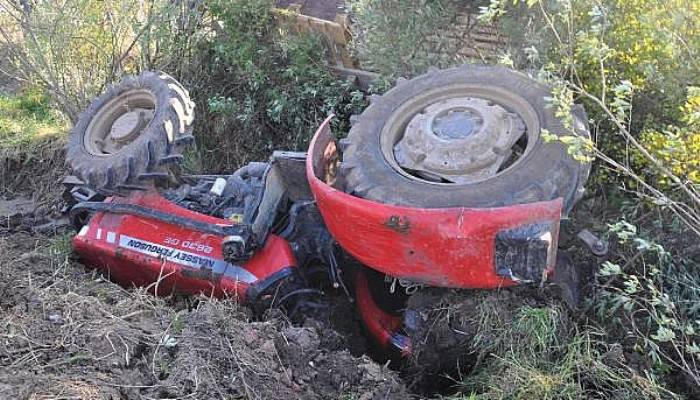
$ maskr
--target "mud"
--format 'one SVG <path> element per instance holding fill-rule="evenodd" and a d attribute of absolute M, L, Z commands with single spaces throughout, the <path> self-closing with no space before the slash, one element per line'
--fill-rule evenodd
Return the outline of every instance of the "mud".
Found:
<path fill-rule="evenodd" d="M 308 320 L 304 326 L 294 326 L 274 312 L 266 321 L 252 322 L 246 311 L 231 301 L 210 299 L 156 298 L 142 290 L 125 290 L 66 256 L 67 242 L 62 236 L 52 238 L 21 233 L 0 235 L 0 398 L 24 399 L 57 398 L 102 399 L 190 398 L 203 399 L 238 398 L 256 399 L 277 398 L 323 399 L 330 398 L 379 399 L 404 399 L 410 397 L 398 375 L 368 358 L 351 354 L 343 337 L 322 321 Z"/>

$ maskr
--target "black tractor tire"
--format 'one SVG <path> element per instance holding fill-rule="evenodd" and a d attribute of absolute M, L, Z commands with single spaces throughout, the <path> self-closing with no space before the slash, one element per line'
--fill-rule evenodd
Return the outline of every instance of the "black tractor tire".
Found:
<path fill-rule="evenodd" d="M 548 106 L 546 98 L 552 95 L 550 88 L 519 72 L 496 66 L 469 65 L 445 70 L 434 70 L 411 80 L 403 81 L 380 97 L 374 96 L 365 112 L 351 120 L 353 125 L 347 137 L 339 145 L 344 155 L 340 170 L 347 192 L 363 198 L 387 204 L 425 208 L 466 207 L 497 207 L 563 198 L 565 215 L 583 193 L 591 164 L 579 162 L 567 153 L 566 145 L 558 141 L 544 142 L 540 133 L 544 129 L 557 136 L 572 135 L 555 115 L 555 110 Z M 461 184 L 436 184 L 407 177 L 396 170 L 388 161 L 381 148 L 383 132 L 401 106 L 415 98 L 426 98 L 426 93 L 444 88 L 462 96 L 469 96 L 470 92 L 460 92 L 459 85 L 477 89 L 477 96 L 493 91 L 506 92 L 519 104 L 526 104 L 534 111 L 540 131 L 528 133 L 528 151 L 515 164 L 494 176 L 477 182 Z M 575 132 L 589 138 L 587 118 L 582 107 L 576 105 L 573 109 Z"/>
<path fill-rule="evenodd" d="M 149 71 L 136 76 L 127 76 L 118 83 L 110 87 L 101 95 L 93 100 L 87 108 L 80 116 L 69 136 L 66 152 L 67 162 L 75 175 L 88 186 L 104 194 L 115 195 L 124 195 L 133 190 L 144 190 L 159 182 L 170 181 L 184 159 L 182 154 L 185 147 L 193 142 L 192 125 L 194 118 L 194 103 L 190 100 L 188 91 L 176 80 L 166 73 Z M 151 94 L 155 104 L 152 118 L 133 141 L 111 154 L 94 154 L 88 150 L 85 137 L 91 122 L 101 109 L 120 96 L 127 96 L 130 91 L 138 91 Z"/>

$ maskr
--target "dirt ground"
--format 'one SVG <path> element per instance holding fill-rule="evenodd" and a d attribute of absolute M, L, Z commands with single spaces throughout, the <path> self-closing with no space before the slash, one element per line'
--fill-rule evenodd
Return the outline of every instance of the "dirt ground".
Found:
<path fill-rule="evenodd" d="M 342 294 L 328 301 L 328 307 L 295 325 L 274 311 L 264 321 L 253 321 L 247 311 L 231 301 L 202 298 L 155 298 L 142 289 L 124 289 L 83 265 L 70 254 L 71 229 L 60 221 L 62 167 L 41 172 L 42 164 L 17 170 L 21 177 L 35 174 L 44 178 L 36 180 L 17 179 L 0 194 L 0 399 L 145 399 L 178 398 L 214 399 L 231 398 L 260 399 L 274 398 L 331 399 L 391 399 L 422 398 L 451 392 L 454 383 L 445 373 L 467 370 L 473 361 L 469 352 L 456 350 L 469 347 L 469 333 L 475 329 L 472 310 L 481 297 L 469 297 L 453 302 L 445 291 L 428 291 L 412 299 L 408 307 L 432 321 L 413 332 L 414 359 L 405 363 L 402 373 L 388 367 L 398 365 L 376 356 L 353 307 Z M 520 304 L 506 292 L 492 294 L 506 304 Z M 446 320 L 441 303 L 461 305 Z M 59 165 L 47 157 L 48 163 Z"/>
<path fill-rule="evenodd" d="M 261 321 L 251 319 L 249 312 L 232 301 L 206 298 L 155 298 L 143 289 L 124 289 L 79 262 L 70 252 L 70 239 L 73 233 L 61 218 L 60 178 L 65 172 L 52 158 L 46 160 L 57 168 L 41 172 L 41 164 L 17 169 L 18 177 L 40 172 L 41 179 L 16 179 L 0 193 L 0 399 L 117 399 L 122 400 L 176 398 L 211 399 L 405 399 L 411 396 L 399 374 L 365 356 L 367 344 L 352 308 L 347 302 L 330 302 L 333 306 L 296 325 L 275 311 Z M 5 177 L 12 177 L 15 173 L 5 170 Z"/>
<path fill-rule="evenodd" d="M 206 399 L 237 398 L 257 399 L 278 398 L 325 399 L 330 398 L 375 399 L 404 399 L 410 397 L 398 375 L 365 356 L 351 355 L 340 335 L 322 321 L 309 321 L 303 326 L 293 326 L 281 316 L 274 315 L 263 321 L 251 321 L 246 311 L 231 301 L 202 298 L 156 298 L 139 289 L 125 290 L 67 256 L 69 234 L 50 237 L 5 231 L 0 238 L 0 399 L 116 399 L 187 398 Z"/>

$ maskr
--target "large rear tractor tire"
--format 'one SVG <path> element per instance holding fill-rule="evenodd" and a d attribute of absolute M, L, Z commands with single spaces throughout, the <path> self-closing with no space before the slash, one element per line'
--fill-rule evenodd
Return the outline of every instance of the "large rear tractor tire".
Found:
<path fill-rule="evenodd" d="M 90 187 L 105 194 L 124 194 L 132 190 L 145 189 L 157 182 L 170 180 L 183 160 L 182 152 L 185 146 L 193 142 L 192 125 L 194 118 L 194 103 L 190 100 L 188 91 L 172 77 L 162 72 L 145 72 L 140 75 L 127 77 L 95 99 L 81 115 L 70 134 L 67 146 L 67 161 L 76 176 Z"/>
<path fill-rule="evenodd" d="M 573 106 L 574 132 L 565 128 L 546 99 L 552 96 L 551 89 L 518 72 L 495 66 L 464 66 L 441 71 L 435 70 L 411 80 L 401 82 L 382 96 L 373 98 L 370 105 L 354 122 L 347 138 L 339 143 L 344 157 L 340 168 L 346 191 L 360 197 L 388 204 L 426 208 L 463 207 L 495 207 L 563 198 L 565 215 L 582 194 L 591 165 L 575 160 L 567 151 L 567 146 L 558 141 L 544 142 L 541 133 L 545 130 L 557 136 L 578 135 L 589 137 L 587 118 L 581 106 Z"/>

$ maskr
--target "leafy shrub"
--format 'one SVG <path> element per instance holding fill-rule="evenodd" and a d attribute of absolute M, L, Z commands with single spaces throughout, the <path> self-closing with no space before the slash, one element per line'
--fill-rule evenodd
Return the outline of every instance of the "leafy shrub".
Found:
<path fill-rule="evenodd" d="M 206 102 L 207 107 L 198 109 L 197 130 L 203 165 L 207 170 L 228 171 L 248 161 L 266 159 L 274 149 L 304 150 L 319 123 L 332 113 L 339 115 L 333 126 L 337 132 L 347 131 L 349 114 L 360 112 L 365 104 L 363 94 L 355 90 L 350 83 L 340 82 L 331 73 L 325 62 L 324 51 L 320 40 L 316 36 L 291 34 L 282 26 L 277 26 L 272 13 L 272 0 L 211 0 L 208 4 L 212 17 L 220 23 L 222 29 L 202 47 L 202 68 L 191 75 L 196 79 L 192 91 L 197 100 Z"/>
<path fill-rule="evenodd" d="M 192 41 L 201 37 L 192 33 L 201 22 L 201 13 L 197 2 L 172 2 L 165 0 L 124 0 L 113 2 L 94 0 L 79 0 L 28 2 L 18 2 L 10 0 L 0 0 L 2 19 L 0 26 L 0 44 L 8 53 L 14 67 L 12 71 L 25 81 L 38 85 L 45 89 L 53 101 L 70 120 L 75 121 L 79 113 L 89 100 L 125 73 L 134 73 L 144 69 L 160 68 L 172 70 L 185 61 L 182 52 L 192 46 Z"/>
<path fill-rule="evenodd" d="M 595 308 L 599 317 L 616 327 L 625 340 L 633 340 L 633 348 L 659 372 L 679 371 L 696 387 L 700 386 L 700 369 L 697 363 L 700 356 L 700 264 L 691 259 L 673 257 L 664 247 L 645 236 L 636 226 L 623 221 L 610 225 L 610 231 L 621 249 L 617 258 L 603 264 L 597 274 L 598 284 L 601 290 L 595 299 Z"/>
<path fill-rule="evenodd" d="M 641 139 L 642 144 L 648 149 L 654 157 L 676 175 L 684 178 L 695 184 L 700 185 L 700 88 L 689 86 L 687 102 L 680 109 L 682 115 L 680 120 L 684 123 L 681 127 L 672 125 L 663 130 L 652 130 L 643 132 Z M 661 185 L 668 185 L 672 184 L 665 176 L 651 173 L 651 177 L 657 177 Z"/>
<path fill-rule="evenodd" d="M 450 2 L 445 0 L 354 0 L 349 3 L 357 21 L 356 28 L 356 51 L 363 62 L 363 67 L 377 72 L 387 77 L 412 77 L 426 71 L 431 66 L 446 67 L 454 64 L 457 60 L 447 55 L 439 57 L 436 51 L 446 39 L 438 33 L 440 29 L 451 24 L 455 12 Z"/>

